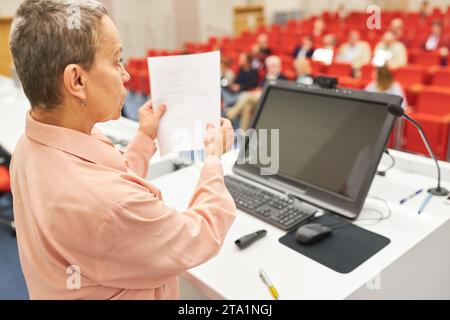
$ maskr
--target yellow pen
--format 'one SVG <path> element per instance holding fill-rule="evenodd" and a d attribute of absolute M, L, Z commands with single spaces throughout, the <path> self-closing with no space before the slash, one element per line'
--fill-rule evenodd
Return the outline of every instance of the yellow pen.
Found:
<path fill-rule="evenodd" d="M 268 288 L 271 294 L 275 300 L 279 300 L 280 298 L 280 297 L 276 289 L 269 279 L 267 275 L 263 269 L 260 269 L 259 271 L 259 275 L 262 280 Z"/>

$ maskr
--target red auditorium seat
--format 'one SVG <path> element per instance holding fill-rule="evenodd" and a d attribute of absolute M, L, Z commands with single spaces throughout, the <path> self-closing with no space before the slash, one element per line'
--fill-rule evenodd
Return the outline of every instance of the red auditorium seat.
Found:
<path fill-rule="evenodd" d="M 8 168 L 2 165 L 0 165 L 0 194 L 6 193 L 11 191 L 10 186 L 10 179 L 9 172 Z"/>
<path fill-rule="evenodd" d="M 338 77 L 351 77 L 352 75 L 352 68 L 351 64 L 346 63 L 334 62 L 332 64 L 326 67 L 326 71 L 327 75 Z"/>
<path fill-rule="evenodd" d="M 435 72 L 434 75 L 432 79 L 432 84 L 436 86 L 445 86 L 450 87 L 450 68 L 445 68 L 447 69 L 442 69 Z"/>
<path fill-rule="evenodd" d="M 144 71 L 148 76 L 148 63 L 147 58 L 130 58 L 126 67 L 126 69 L 130 75 L 130 81 L 124 84 L 128 90 L 132 92 L 141 92 L 141 75 Z"/>
<path fill-rule="evenodd" d="M 411 58 L 414 64 L 425 66 L 429 66 L 440 65 L 441 59 L 441 55 L 437 52 L 421 52 L 412 57 Z"/>
<path fill-rule="evenodd" d="M 450 129 L 450 89 L 448 88 L 429 86 L 422 91 L 419 96 L 415 112 L 410 115 L 421 124 L 430 142 L 432 148 L 435 153 L 437 158 L 444 160 L 448 158 L 448 149 Z M 419 134 L 413 125 L 407 122 L 405 128 L 404 149 L 408 151 L 415 152 L 427 155 L 427 150 L 423 144 Z"/>
<path fill-rule="evenodd" d="M 137 89 L 136 91 L 141 94 L 148 96 L 150 95 L 150 85 L 149 74 L 148 70 L 141 70 L 136 74 L 137 84 Z"/>
<path fill-rule="evenodd" d="M 400 67 L 394 70 L 393 71 L 395 79 L 399 82 L 404 86 L 409 86 L 415 84 L 422 84 L 425 82 L 426 72 L 424 68 L 420 66 L 407 66 L 403 67 Z"/>
<path fill-rule="evenodd" d="M 344 88 L 356 89 L 360 90 L 364 89 L 368 82 L 361 79 L 357 79 L 350 77 L 339 77 L 338 80 L 338 86 Z"/>
<path fill-rule="evenodd" d="M 372 81 L 373 80 L 374 66 L 373 66 L 369 64 L 367 65 L 362 66 L 361 71 L 361 79 L 368 81 Z"/>
<path fill-rule="evenodd" d="M 324 73 L 325 66 L 322 62 L 310 60 L 311 70 L 312 68 L 312 73 L 315 77 L 316 76 Z"/>
<path fill-rule="evenodd" d="M 124 84 L 128 91 L 129 90 L 131 92 L 137 92 L 139 87 L 139 83 L 138 72 L 140 72 L 136 69 L 131 69 L 127 68 L 127 72 L 128 72 L 130 76 L 130 80 Z"/>
<path fill-rule="evenodd" d="M 421 66 L 413 65 L 402 67 L 393 70 L 395 80 L 399 82 L 406 93 L 406 97 L 409 105 L 416 105 L 417 97 L 418 92 L 421 90 L 421 86 L 426 83 L 425 82 L 427 74 L 425 67 Z"/>

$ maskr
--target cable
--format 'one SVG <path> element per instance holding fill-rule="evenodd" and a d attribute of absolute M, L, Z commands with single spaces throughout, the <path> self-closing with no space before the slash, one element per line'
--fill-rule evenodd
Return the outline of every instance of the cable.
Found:
<path fill-rule="evenodd" d="M 353 223 L 346 221 L 338 223 L 334 225 L 323 225 L 327 227 L 328 227 L 332 230 L 345 226 L 352 225 L 350 224 L 355 225 L 361 227 L 365 227 L 374 226 L 381 222 L 381 221 L 389 219 L 392 215 L 392 212 L 387 201 L 385 199 L 373 196 L 367 197 L 370 198 L 381 201 L 384 203 L 387 210 L 387 215 L 384 215 L 382 211 L 375 209 L 366 209 L 366 211 L 371 211 L 376 212 L 381 214 L 378 218 L 360 218 L 358 219 Z M 363 225 L 357 224 L 357 222 L 362 221 L 374 221 L 375 219 L 375 223 L 371 224 L 367 224 Z"/>
<path fill-rule="evenodd" d="M 385 199 L 379 197 L 371 196 L 367 197 L 370 198 L 381 201 L 383 202 L 387 210 L 387 215 L 385 216 L 382 214 L 384 213 L 379 210 L 375 209 L 366 209 L 367 211 L 371 211 L 380 213 L 380 217 L 378 219 L 368 218 L 363 218 L 356 220 L 359 221 L 371 221 L 375 220 L 377 221 L 373 224 L 371 225 L 363 225 L 366 226 L 372 226 L 376 225 L 381 221 L 389 219 L 392 215 L 392 211 L 388 203 Z"/>
<path fill-rule="evenodd" d="M 395 166 L 396 162 L 395 158 L 391 155 L 389 151 L 386 148 L 385 152 L 391 159 L 392 161 L 390 166 L 384 170 L 381 170 L 377 171 L 377 175 L 382 176 L 386 176 L 386 173 Z"/>

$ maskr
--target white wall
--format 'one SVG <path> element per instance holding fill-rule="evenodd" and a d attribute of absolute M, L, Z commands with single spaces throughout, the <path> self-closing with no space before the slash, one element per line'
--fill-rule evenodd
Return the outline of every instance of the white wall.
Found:
<path fill-rule="evenodd" d="M 175 19 L 174 12 L 174 0 L 110 0 L 111 4 L 111 11 L 110 16 L 117 26 L 121 35 L 124 46 L 124 56 L 144 56 L 147 48 L 154 48 L 177 49 L 177 40 Z"/>
<path fill-rule="evenodd" d="M 21 2 L 21 0 L 0 0 L 0 16 L 13 16 L 16 10 Z"/>
<path fill-rule="evenodd" d="M 382 4 L 386 1 L 390 3 L 400 0 L 268 0 L 133 0 L 100 0 L 107 6 L 111 17 L 118 27 L 121 34 L 125 49 L 124 56 L 143 56 L 148 48 L 180 49 L 185 41 L 203 41 L 213 34 L 219 36 L 233 33 L 233 7 L 239 5 L 245 5 L 249 3 L 262 3 L 265 7 L 266 21 L 270 24 L 275 13 L 282 11 L 302 11 L 306 16 L 319 13 L 325 10 L 335 10 L 340 3 L 344 3 L 348 10 L 365 10 L 369 4 Z M 21 0 L 0 0 L 0 16 L 9 16 L 13 15 Z M 409 10 L 417 9 L 422 0 L 405 0 Z M 450 0 L 429 0 L 431 5 L 450 5 Z M 189 3 L 190 7 L 185 7 Z"/>

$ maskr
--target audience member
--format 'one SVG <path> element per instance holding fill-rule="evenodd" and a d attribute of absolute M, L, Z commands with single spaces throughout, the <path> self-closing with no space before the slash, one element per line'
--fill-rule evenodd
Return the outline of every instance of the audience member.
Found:
<path fill-rule="evenodd" d="M 355 76 L 358 77 L 360 76 L 360 70 L 362 66 L 370 63 L 371 55 L 371 50 L 370 45 L 366 42 L 361 40 L 359 31 L 353 30 L 349 32 L 348 40 L 346 43 L 342 44 L 338 51 L 336 61 L 350 63 L 352 66 Z"/>
<path fill-rule="evenodd" d="M 375 80 L 370 83 L 365 89 L 366 91 L 384 93 L 391 94 L 399 96 L 403 98 L 402 108 L 406 109 L 407 103 L 405 94 L 403 89 L 399 83 L 394 80 L 394 77 L 390 69 L 385 65 L 376 69 L 375 74 Z"/>
<path fill-rule="evenodd" d="M 254 89 L 258 86 L 258 71 L 251 67 L 251 58 L 250 54 L 245 53 L 241 53 L 239 57 L 239 71 L 233 83 L 226 87 L 227 88 L 222 88 L 222 94 L 224 106 L 225 108 L 235 104 L 241 92 Z"/>
<path fill-rule="evenodd" d="M 294 59 L 307 57 L 305 58 L 312 58 L 312 56 L 314 52 L 313 44 L 313 40 L 311 36 L 307 35 L 304 35 L 302 39 L 302 44 L 294 49 L 293 54 L 292 54 Z"/>
<path fill-rule="evenodd" d="M 375 62 L 378 66 L 386 64 L 390 68 L 397 68 L 403 66 L 407 64 L 407 53 L 405 45 L 396 39 L 395 35 L 392 31 L 388 30 L 384 34 L 380 42 L 376 46 L 374 52 L 375 58 Z"/>
<path fill-rule="evenodd" d="M 240 96 L 235 105 L 226 111 L 226 117 L 233 121 L 240 117 L 240 128 L 244 130 L 248 129 L 252 115 L 261 95 L 261 89 L 256 90 L 244 93 Z M 286 79 L 282 73 L 282 66 L 281 59 L 277 56 L 269 56 L 266 60 L 266 66 L 267 72 L 265 80 L 263 82 L 262 86 L 264 86 L 267 81 L 273 80 L 277 80 Z"/>

